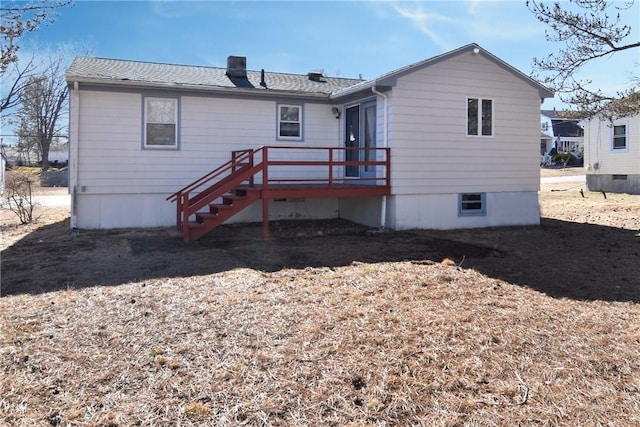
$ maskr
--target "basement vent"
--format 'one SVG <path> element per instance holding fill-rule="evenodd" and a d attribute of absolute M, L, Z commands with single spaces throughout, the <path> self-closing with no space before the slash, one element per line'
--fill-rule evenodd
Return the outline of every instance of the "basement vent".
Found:
<path fill-rule="evenodd" d="M 322 73 L 320 72 L 309 72 L 308 75 L 308 79 L 311 81 L 320 82 L 324 81 L 321 79 L 324 77 Z"/>
<path fill-rule="evenodd" d="M 612 180 L 627 180 L 627 175 L 618 175 L 614 174 L 613 176 L 612 174 Z"/>
<path fill-rule="evenodd" d="M 247 77 L 246 61 L 246 57 L 238 56 L 229 56 L 227 60 L 227 71 L 226 73 L 228 77 Z"/>

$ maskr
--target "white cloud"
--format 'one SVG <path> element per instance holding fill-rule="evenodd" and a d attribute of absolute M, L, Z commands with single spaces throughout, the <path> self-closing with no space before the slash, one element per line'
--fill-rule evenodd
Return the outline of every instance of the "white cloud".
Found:
<path fill-rule="evenodd" d="M 444 27 L 442 24 L 455 25 L 459 25 L 456 20 L 447 16 L 431 12 L 426 12 L 423 8 L 423 3 L 410 3 L 414 6 L 411 10 L 409 7 L 402 7 L 394 2 L 393 7 L 400 16 L 409 20 L 414 26 L 418 30 L 429 37 L 432 41 L 442 49 L 447 50 L 452 48 L 452 44 L 444 40 L 442 36 L 447 31 L 442 31 Z"/>

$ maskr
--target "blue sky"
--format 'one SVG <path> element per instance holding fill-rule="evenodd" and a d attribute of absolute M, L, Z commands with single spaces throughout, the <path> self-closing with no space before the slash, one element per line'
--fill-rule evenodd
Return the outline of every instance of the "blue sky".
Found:
<path fill-rule="evenodd" d="M 303 73 L 320 69 L 330 76 L 373 78 L 392 70 L 474 42 L 528 75 L 531 71 L 532 59 L 555 51 L 557 47 L 544 39 L 545 25 L 539 23 L 526 7 L 524 0 L 463 0 L 408 2 L 382 1 L 170 1 L 99 1 L 77 0 L 75 6 L 61 9 L 55 23 L 42 28 L 23 39 L 21 54 L 56 48 L 64 43 L 77 53 L 89 52 L 91 56 L 148 61 L 224 67 L 228 55 L 247 56 L 248 69 L 280 72 Z M 640 68 L 638 49 L 603 60 L 586 68 L 582 74 L 607 91 L 622 89 L 629 84 L 631 72 Z M 633 40 L 639 40 L 640 2 L 636 1 L 632 9 L 624 12 L 624 20 L 633 27 Z M 543 108 L 561 107 L 559 101 L 546 101 Z"/>

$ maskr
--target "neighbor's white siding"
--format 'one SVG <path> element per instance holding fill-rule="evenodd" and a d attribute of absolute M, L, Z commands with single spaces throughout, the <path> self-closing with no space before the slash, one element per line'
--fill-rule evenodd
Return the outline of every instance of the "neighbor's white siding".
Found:
<path fill-rule="evenodd" d="M 587 170 L 586 180 L 587 188 L 592 191 L 601 191 L 621 193 L 640 194 L 640 114 L 632 117 L 615 120 L 615 124 L 625 124 L 627 128 L 627 149 L 613 150 L 613 128 L 610 121 L 596 117 L 585 122 L 584 130 L 585 148 L 585 166 Z"/>
<path fill-rule="evenodd" d="M 620 122 L 624 122 L 627 126 L 627 150 L 612 150 L 612 144 L 613 132 L 610 121 L 601 120 L 597 117 L 585 122 L 584 130 L 585 150 L 585 166 L 588 174 L 598 175 L 615 174 L 640 174 L 640 114 L 633 117 L 620 119 Z M 598 165 L 597 170 L 592 166 L 597 163 Z"/>
<path fill-rule="evenodd" d="M 100 228 L 166 226 L 175 223 L 175 205 L 165 201 L 166 197 L 229 160 L 231 151 L 269 145 L 304 147 L 339 145 L 339 121 L 332 115 L 330 106 L 325 104 L 304 103 L 304 141 L 276 141 L 276 102 L 272 100 L 218 98 L 180 95 L 179 150 L 143 149 L 142 94 L 107 91 L 81 90 L 80 99 L 78 147 L 79 155 L 77 182 L 77 226 L 81 228 Z M 320 217 L 332 217 L 337 215 L 337 201 L 328 201 L 325 208 L 314 206 L 314 214 Z M 277 218 L 289 215 L 301 215 L 309 210 L 305 205 L 292 210 L 274 208 L 271 214 Z M 233 220 L 260 220 L 261 210 L 250 208 L 247 212 Z M 274 171 L 270 177 L 294 177 L 296 170 Z M 299 152 L 292 156 L 309 156 L 307 152 Z M 317 176 L 327 173 L 318 169 Z M 318 156 L 320 152 L 314 152 L 311 156 Z M 297 207 L 295 203 L 286 208 Z"/>

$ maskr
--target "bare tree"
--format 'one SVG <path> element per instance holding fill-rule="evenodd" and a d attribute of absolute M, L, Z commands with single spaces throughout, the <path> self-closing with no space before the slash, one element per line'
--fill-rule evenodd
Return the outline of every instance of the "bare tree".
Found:
<path fill-rule="evenodd" d="M 13 63 L 17 62 L 18 58 L 17 53 L 20 47 L 18 43 L 21 37 L 26 33 L 37 30 L 42 24 L 51 23 L 57 18 L 56 11 L 58 8 L 72 4 L 74 0 L 38 0 L 26 1 L 4 0 L 0 5 L 0 16 L 1 20 L 0 31 L 0 36 L 2 40 L 0 47 L 1 58 L 0 65 L 0 74 L 4 74 L 8 66 Z"/>
<path fill-rule="evenodd" d="M 19 65 L 18 60 L 19 41 L 25 33 L 36 31 L 41 25 L 53 22 L 57 16 L 57 9 L 72 4 L 74 0 L 38 0 L 26 1 L 4 0 L 0 4 L 0 16 L 1 20 L 0 29 L 0 77 L 2 81 L 3 92 L 0 98 L 0 113 L 5 112 L 18 105 L 21 94 L 34 74 L 37 67 L 34 56 L 24 65 Z"/>
<path fill-rule="evenodd" d="M 21 103 L 17 113 L 20 123 L 20 130 L 26 135 L 32 136 L 36 139 L 41 157 L 43 172 L 49 168 L 48 160 L 49 150 L 54 137 L 60 134 L 63 127 L 60 123 L 60 117 L 67 107 L 68 103 L 68 86 L 65 79 L 63 67 L 63 56 L 54 59 L 50 58 L 50 62 L 45 72 L 41 75 L 30 77 L 20 99 Z"/>
<path fill-rule="evenodd" d="M 542 22 L 551 27 L 545 32 L 548 41 L 565 43 L 565 47 L 543 59 L 534 58 L 534 67 L 544 75 L 543 81 L 556 90 L 562 101 L 573 105 L 584 114 L 591 115 L 601 113 L 611 117 L 629 116 L 640 112 L 640 75 L 632 76 L 630 88 L 614 94 L 605 94 L 599 89 L 591 89 L 592 80 L 576 80 L 576 72 L 586 64 L 627 50 L 640 48 L 640 41 L 628 40 L 631 33 L 631 26 L 622 24 L 621 13 L 632 13 L 633 0 L 623 2 L 608 0 L 572 0 L 562 3 L 556 1 L 551 6 L 535 0 L 527 0 L 526 4 L 530 11 Z"/>

